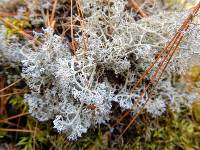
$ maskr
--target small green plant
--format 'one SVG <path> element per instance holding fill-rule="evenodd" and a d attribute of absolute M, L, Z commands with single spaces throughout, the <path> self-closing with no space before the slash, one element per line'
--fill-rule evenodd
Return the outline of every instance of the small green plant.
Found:
<path fill-rule="evenodd" d="M 22 31 L 27 28 L 31 28 L 33 26 L 29 23 L 31 22 L 27 19 L 19 19 L 9 18 L 4 19 L 7 21 L 5 22 L 8 22 L 12 24 L 12 26 L 16 27 L 14 28 L 9 25 L 5 23 L 5 28 L 6 26 L 7 31 L 6 33 L 8 38 L 14 35 L 21 36 L 19 33 L 21 31 Z"/>

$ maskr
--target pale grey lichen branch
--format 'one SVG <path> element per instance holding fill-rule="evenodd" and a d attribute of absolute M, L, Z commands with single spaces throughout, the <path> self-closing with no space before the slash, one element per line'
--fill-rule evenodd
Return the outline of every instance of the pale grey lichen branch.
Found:
<path fill-rule="evenodd" d="M 49 28 L 40 33 L 34 32 L 36 38 L 40 38 L 41 42 L 38 46 L 30 46 L 27 44 L 22 44 L 18 47 L 13 48 L 20 41 L 7 40 L 5 35 L 1 33 L 0 38 L 9 43 L 3 43 L 0 45 L 1 51 L 8 59 L 12 59 L 14 53 L 9 53 L 14 51 L 21 55 L 20 60 L 22 64 L 22 76 L 32 91 L 25 95 L 25 100 L 29 106 L 29 112 L 40 121 L 53 120 L 54 126 L 58 131 L 66 134 L 68 139 L 75 140 L 88 130 L 91 127 L 102 123 L 106 124 L 111 117 L 112 107 L 113 102 L 118 103 L 122 110 L 128 109 L 132 108 L 132 114 L 137 113 L 144 105 L 147 99 L 149 100 L 144 109 L 154 117 L 157 117 L 163 114 L 168 106 L 175 111 L 179 111 L 180 105 L 190 105 L 195 99 L 195 93 L 187 93 L 184 89 L 184 85 L 178 88 L 172 84 L 173 77 L 171 76 L 179 72 L 184 72 L 188 67 L 188 62 L 195 55 L 200 55 L 200 36 L 197 31 L 200 29 L 199 22 L 199 16 L 194 20 L 194 24 L 190 30 L 185 33 L 185 37 L 179 46 L 181 50 L 176 53 L 173 60 L 165 71 L 163 77 L 155 90 L 155 94 L 149 99 L 148 91 L 146 91 L 142 97 L 141 94 L 149 82 L 152 72 L 149 73 L 142 82 L 141 86 L 130 92 L 134 84 L 155 58 L 159 52 L 166 44 L 177 30 L 187 13 L 187 12 L 180 13 L 176 12 L 167 13 L 163 12 L 137 21 L 135 21 L 130 13 L 124 11 L 125 1 L 121 0 L 117 0 L 107 5 L 98 0 L 83 0 L 82 4 L 84 15 L 84 29 L 79 29 L 75 36 L 79 46 L 76 51 L 76 59 L 72 54 L 68 45 L 69 43 L 63 41 L 59 35 L 54 34 L 53 29 Z M 83 31 L 87 37 L 87 51 L 85 54 L 85 43 L 83 42 L 85 37 L 82 33 Z M 35 6 L 38 8 L 33 8 L 33 19 L 34 17 L 34 9 L 40 9 L 40 7 L 51 7 L 47 5 Z M 159 65 L 158 61 L 152 71 L 154 71 Z M 74 16 L 75 19 L 80 20 L 80 17 Z M 42 1 L 43 4 L 48 4 L 47 1 Z M 6 51 L 2 47 L 8 49 Z"/>

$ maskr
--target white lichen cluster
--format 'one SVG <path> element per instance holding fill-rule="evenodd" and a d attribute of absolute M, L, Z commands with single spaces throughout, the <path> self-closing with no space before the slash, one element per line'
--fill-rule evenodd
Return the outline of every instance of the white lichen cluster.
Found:
<path fill-rule="evenodd" d="M 7 35 L 7 30 L 5 26 L 1 25 L 0 26 L 0 42 L 1 40 L 0 47 L 0 56 L 1 54 L 4 58 L 4 61 L 6 58 L 6 62 L 7 61 L 11 64 L 16 65 L 16 63 L 19 64 L 24 58 L 21 51 L 22 51 L 22 46 L 23 48 L 24 43 L 20 43 L 19 40 L 19 38 L 15 35 L 13 35 L 9 37 Z"/>
<path fill-rule="evenodd" d="M 160 116 L 165 112 L 167 105 L 177 112 L 181 105 L 190 105 L 195 99 L 195 94 L 186 93 L 183 88 L 177 87 L 172 82 L 174 73 L 181 72 L 187 69 L 187 62 L 191 59 L 193 55 L 200 55 L 200 36 L 197 31 L 199 31 L 199 18 L 195 19 L 180 45 L 180 49 L 175 55 L 159 84 L 155 90 L 155 94 L 149 98 L 148 91 L 141 97 L 140 95 L 147 85 L 152 74 L 151 72 L 144 80 L 141 85 L 132 92 L 130 92 L 134 84 L 155 58 L 158 53 L 171 38 L 181 24 L 188 12 L 182 13 L 163 13 L 136 21 L 133 18 L 128 12 L 124 11 L 125 1 L 121 0 L 103 3 L 102 1 L 95 0 L 88 0 L 81 4 L 85 15 L 84 22 L 84 28 L 77 28 L 75 39 L 78 43 L 78 48 L 73 56 L 67 44 L 59 35 L 54 34 L 53 30 L 49 28 L 45 29 L 43 33 L 36 34 L 42 41 L 40 45 L 36 47 L 27 46 L 27 53 L 23 50 L 23 61 L 22 59 L 23 69 L 22 74 L 31 90 L 31 93 L 25 95 L 25 100 L 29 106 L 29 112 L 40 121 L 53 120 L 54 126 L 59 132 L 66 133 L 69 139 L 74 140 L 86 132 L 89 127 L 109 121 L 112 110 L 112 102 L 117 102 L 120 106 L 122 110 L 131 109 L 133 114 L 140 110 L 148 98 L 149 100 L 145 107 L 146 111 L 150 113 L 154 117 Z M 75 19 L 80 20 L 80 17 L 74 16 Z M 155 66 L 155 68 L 159 66 L 158 62 Z M 181 87 L 185 86 L 180 84 Z"/>
<path fill-rule="evenodd" d="M 113 94 L 110 88 L 104 82 L 95 84 L 95 80 L 93 79 L 96 73 L 96 64 L 82 64 L 84 62 L 76 61 L 70 53 L 69 49 L 66 43 L 63 43 L 61 37 L 54 35 L 52 29 L 46 29 L 44 36 L 44 43 L 37 49 L 26 55 L 27 59 L 22 61 L 23 65 L 23 76 L 27 81 L 27 83 L 31 89 L 33 93 L 25 95 L 25 99 L 29 106 L 29 110 L 32 115 L 42 121 L 50 119 L 54 119 L 54 125 L 57 130 L 61 132 L 65 132 L 70 135 L 67 137 L 70 139 L 75 139 L 81 136 L 82 133 L 86 132 L 89 127 L 98 123 L 103 123 L 109 119 L 109 115 L 111 107 L 111 102 L 113 98 Z M 88 108 L 94 104 L 95 109 Z"/>

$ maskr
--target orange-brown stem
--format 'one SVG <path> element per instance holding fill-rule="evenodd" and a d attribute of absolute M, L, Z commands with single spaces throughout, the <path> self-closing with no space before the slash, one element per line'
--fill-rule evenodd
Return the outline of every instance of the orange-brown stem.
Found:
<path fill-rule="evenodd" d="M 50 24 L 49 24 L 51 28 L 54 28 L 55 24 L 55 18 L 54 20 L 55 16 L 56 8 L 58 1 L 59 0 L 54 0 L 53 9 L 52 10 L 51 17 L 49 21 Z"/>
<path fill-rule="evenodd" d="M 139 4 L 134 0 L 129 0 L 129 4 L 130 2 L 132 9 L 133 7 L 133 10 L 137 12 L 143 17 L 147 17 L 148 15 L 144 12 L 145 11 L 141 9 Z"/>
<path fill-rule="evenodd" d="M 0 123 L 10 120 L 20 117 L 30 114 L 27 112 L 26 113 L 22 113 L 8 118 L 0 120 Z"/>
<path fill-rule="evenodd" d="M 0 131 L 13 132 L 23 132 L 30 133 L 34 133 L 36 131 L 25 129 L 10 129 L 4 128 L 0 128 Z"/>

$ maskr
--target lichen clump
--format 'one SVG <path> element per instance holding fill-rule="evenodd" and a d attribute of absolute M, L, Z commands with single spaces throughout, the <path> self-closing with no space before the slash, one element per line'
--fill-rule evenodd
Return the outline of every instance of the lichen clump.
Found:
<path fill-rule="evenodd" d="M 189 12 L 177 13 L 162 13 L 135 21 L 131 13 L 124 10 L 125 1 L 119 0 L 111 2 L 103 3 L 97 0 L 89 0 L 82 5 L 84 16 L 84 28 L 77 27 L 76 31 L 75 39 L 79 44 L 74 56 L 71 52 L 67 42 L 60 36 L 55 34 L 52 28 L 43 29 L 44 33 L 35 33 L 38 39 L 42 39 L 41 44 L 33 47 L 28 45 L 23 45 L 23 51 L 19 51 L 23 56 L 21 61 L 23 68 L 22 74 L 31 90 L 31 93 L 25 95 L 25 100 L 29 106 L 29 112 L 40 121 L 53 120 L 54 126 L 58 131 L 67 134 L 68 139 L 75 140 L 88 130 L 89 127 L 108 122 L 112 111 L 113 102 L 119 103 L 121 110 L 132 109 L 132 114 L 137 113 L 143 106 L 149 97 L 148 90 L 141 98 L 141 93 L 149 82 L 151 73 L 145 78 L 140 87 L 130 92 L 134 84 L 155 58 L 158 53 L 173 35 L 181 24 L 183 19 Z M 199 17 L 198 15 L 180 45 L 180 50 L 175 55 L 172 62 L 166 70 L 159 84 L 155 90 L 155 94 L 153 95 L 145 106 L 145 110 L 155 117 L 161 116 L 169 105 L 174 111 L 179 111 L 180 105 L 190 105 L 196 98 L 196 94 L 184 92 L 184 85 L 180 83 L 177 85 L 174 80 L 174 74 L 178 72 L 184 72 L 187 68 L 187 62 L 191 59 L 193 55 L 200 55 L 199 44 L 200 36 L 197 31 L 199 30 Z M 80 17 L 74 16 L 75 19 L 80 20 Z M 160 65 L 156 62 L 155 67 Z"/>

